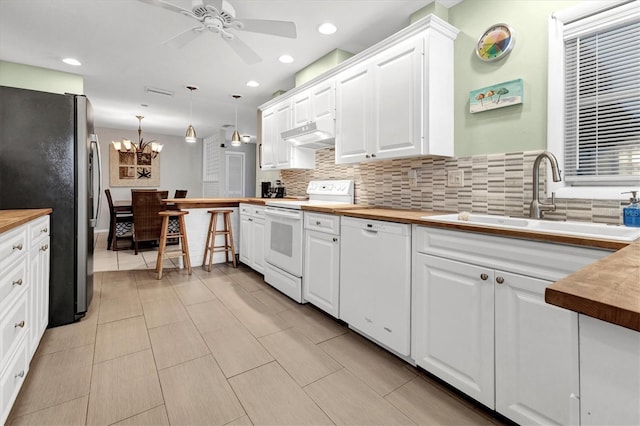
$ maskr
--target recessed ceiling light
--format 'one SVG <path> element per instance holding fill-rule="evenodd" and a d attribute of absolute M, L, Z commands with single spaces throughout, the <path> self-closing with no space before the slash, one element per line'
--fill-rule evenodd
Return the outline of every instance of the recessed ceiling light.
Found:
<path fill-rule="evenodd" d="M 81 62 L 76 59 L 72 58 L 65 58 L 61 60 L 68 65 L 76 66 L 80 66 L 82 65 Z"/>
<path fill-rule="evenodd" d="M 318 30 L 321 34 L 328 35 L 335 33 L 337 31 L 337 27 L 334 25 L 330 23 L 322 23 L 318 28 Z"/>
<path fill-rule="evenodd" d="M 286 64 L 294 62 L 294 58 L 291 56 L 286 54 L 279 57 L 279 61 Z"/>
<path fill-rule="evenodd" d="M 251 87 L 259 87 L 260 84 L 256 81 L 255 80 L 251 80 L 246 83 L 246 86 Z"/>

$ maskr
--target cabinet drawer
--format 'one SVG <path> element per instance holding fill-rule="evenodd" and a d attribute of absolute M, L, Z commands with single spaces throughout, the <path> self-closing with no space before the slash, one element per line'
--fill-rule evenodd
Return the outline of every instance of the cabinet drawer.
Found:
<path fill-rule="evenodd" d="M 41 218 L 35 220 L 29 223 L 29 228 L 30 240 L 32 244 L 34 244 L 41 239 L 50 235 L 50 223 L 48 215 Z"/>
<path fill-rule="evenodd" d="M 446 230 L 414 225 L 413 238 L 413 246 L 415 251 L 419 253 L 428 254 L 473 264 L 479 265 L 552 281 L 556 281 L 609 254 L 610 251 L 590 248 L 496 236 L 471 232 Z"/>
<path fill-rule="evenodd" d="M 27 318 L 27 294 L 23 292 L 23 295 L 15 305 L 0 321 L 0 346 L 1 350 L 0 355 L 0 359 L 4 362 L 10 355 L 15 345 L 27 332 L 29 325 L 29 318 Z"/>
<path fill-rule="evenodd" d="M 1 269 L 28 251 L 27 234 L 28 225 L 22 225 L 22 226 L 7 232 L 0 235 L 0 269 Z"/>
<path fill-rule="evenodd" d="M 260 206 L 248 204 L 241 203 L 239 206 L 239 210 L 240 214 L 246 216 L 264 218 L 264 212 L 265 208 L 264 206 Z"/>
<path fill-rule="evenodd" d="M 26 339 L 22 339 L 19 345 L 15 355 L 10 361 L 8 365 L 0 379 L 0 396 L 2 404 L 0 407 L 1 412 L 0 416 L 0 424 L 4 424 L 9 413 L 27 374 L 29 365 L 27 355 L 27 348 Z"/>
<path fill-rule="evenodd" d="M 0 276 L 0 308 L 4 306 L 5 302 L 13 300 L 15 295 L 19 294 L 21 289 L 26 287 L 28 282 L 27 273 L 27 258 L 25 255 L 22 259 L 8 267 Z M 6 311 L 6 309 L 1 309 L 0 312 Z"/>
<path fill-rule="evenodd" d="M 340 217 L 336 215 L 316 213 L 311 213 L 305 212 L 305 229 L 313 230 L 325 233 L 336 235 L 340 235 Z"/>

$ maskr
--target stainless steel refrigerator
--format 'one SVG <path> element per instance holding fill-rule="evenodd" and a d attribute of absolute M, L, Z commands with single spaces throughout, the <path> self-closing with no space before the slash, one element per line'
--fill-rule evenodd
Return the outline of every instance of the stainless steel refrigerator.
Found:
<path fill-rule="evenodd" d="M 91 104 L 85 96 L 55 94 L 0 86 L 0 209 L 52 208 L 50 233 L 51 241 L 51 267 L 50 276 L 49 327 L 72 323 L 85 315 L 93 297 L 93 261 L 94 233 L 99 207 L 101 177 L 100 169 L 99 148 L 94 130 Z"/>

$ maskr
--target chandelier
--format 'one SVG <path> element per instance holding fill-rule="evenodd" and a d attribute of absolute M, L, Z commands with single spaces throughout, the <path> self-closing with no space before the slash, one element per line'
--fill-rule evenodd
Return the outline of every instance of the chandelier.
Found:
<path fill-rule="evenodd" d="M 140 115 L 135 116 L 139 120 L 138 135 L 138 143 L 135 143 L 128 139 L 123 138 L 121 141 L 111 141 L 116 151 L 127 153 L 127 152 L 134 153 L 149 153 L 155 159 L 162 150 L 164 144 L 159 144 L 153 140 L 151 141 L 144 141 L 141 135 L 141 120 L 145 117 Z"/>

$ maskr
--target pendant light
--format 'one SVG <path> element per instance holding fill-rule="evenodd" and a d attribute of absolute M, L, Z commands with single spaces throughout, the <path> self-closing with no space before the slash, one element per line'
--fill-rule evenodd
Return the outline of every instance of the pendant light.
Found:
<path fill-rule="evenodd" d="M 191 123 L 192 123 L 192 95 L 194 90 L 198 90 L 199 89 L 195 86 L 186 86 L 187 89 L 190 90 L 190 123 L 187 129 L 185 137 L 185 142 L 190 143 L 195 143 L 197 140 L 196 132 L 194 128 Z"/>
<path fill-rule="evenodd" d="M 235 117 L 235 129 L 232 135 L 231 141 L 231 145 L 235 147 L 237 147 L 241 146 L 241 139 L 240 135 L 238 131 L 238 104 L 237 102 L 240 97 L 241 99 L 241 95 L 232 95 L 232 97 L 236 100 Z"/>

